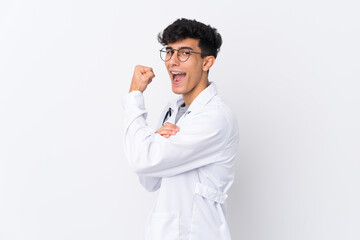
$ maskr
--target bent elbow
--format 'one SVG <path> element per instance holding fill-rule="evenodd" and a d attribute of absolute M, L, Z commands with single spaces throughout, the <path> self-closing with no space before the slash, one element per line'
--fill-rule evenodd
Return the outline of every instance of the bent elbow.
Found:
<path fill-rule="evenodd" d="M 130 165 L 130 169 L 135 173 L 141 175 L 145 173 L 146 173 L 146 167 L 142 166 L 141 165 L 136 163 L 137 162 L 130 162 L 129 165 Z"/>

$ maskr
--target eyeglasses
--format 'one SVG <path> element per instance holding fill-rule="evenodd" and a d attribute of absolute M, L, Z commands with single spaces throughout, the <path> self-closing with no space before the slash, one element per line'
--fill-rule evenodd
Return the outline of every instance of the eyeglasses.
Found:
<path fill-rule="evenodd" d="M 189 48 L 188 47 L 184 47 L 179 49 L 174 49 L 167 47 L 165 47 L 160 50 L 160 58 L 165 62 L 170 60 L 175 52 L 176 50 L 177 52 L 177 57 L 180 62 L 186 62 L 189 58 L 192 53 L 198 54 L 202 54 L 201 53 L 193 51 Z"/>

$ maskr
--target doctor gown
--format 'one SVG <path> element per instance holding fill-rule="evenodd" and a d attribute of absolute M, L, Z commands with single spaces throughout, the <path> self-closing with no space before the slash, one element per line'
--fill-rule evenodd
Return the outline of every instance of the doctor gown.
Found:
<path fill-rule="evenodd" d="M 147 113 L 144 104 L 143 94 L 139 91 L 128 93 L 123 100 L 123 106 L 125 113 L 124 147 L 126 156 L 133 171 L 138 174 L 141 184 L 149 191 L 159 190 L 159 194 L 145 228 L 144 240 L 227 240 L 231 238 L 225 215 L 226 211 L 225 201 L 227 197 L 227 193 L 234 179 L 234 162 L 238 141 L 238 131 L 237 122 L 232 112 L 217 95 L 215 83 L 211 82 L 209 86 L 199 94 L 176 124 L 181 129 L 177 134 L 167 138 L 155 133 L 153 129 L 149 127 L 146 121 Z M 165 107 L 159 126 L 156 130 L 160 128 L 163 120 L 169 110 L 172 114 L 166 121 L 175 124 L 175 117 L 179 108 L 184 102 L 181 95 Z"/>

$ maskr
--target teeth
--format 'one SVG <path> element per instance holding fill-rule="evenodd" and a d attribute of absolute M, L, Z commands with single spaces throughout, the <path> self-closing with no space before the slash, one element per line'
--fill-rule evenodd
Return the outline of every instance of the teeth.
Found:
<path fill-rule="evenodd" d="M 175 75 L 181 74 L 185 74 L 181 72 L 170 72 Z"/>

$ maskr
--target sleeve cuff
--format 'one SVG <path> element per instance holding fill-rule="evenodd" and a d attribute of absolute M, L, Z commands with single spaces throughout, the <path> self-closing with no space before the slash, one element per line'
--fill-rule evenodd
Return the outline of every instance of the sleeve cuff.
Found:
<path fill-rule="evenodd" d="M 143 94 L 141 91 L 133 91 L 129 93 L 128 93 L 122 97 L 122 105 L 124 109 L 125 110 L 126 110 L 135 106 L 141 109 L 145 109 L 144 99 Z"/>

